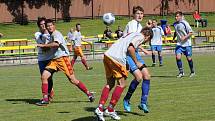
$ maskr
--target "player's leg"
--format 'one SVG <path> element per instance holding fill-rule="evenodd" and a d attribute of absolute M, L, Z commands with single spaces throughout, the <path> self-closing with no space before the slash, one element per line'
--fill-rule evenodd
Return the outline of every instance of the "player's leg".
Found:
<path fill-rule="evenodd" d="M 147 68 L 145 67 L 147 66 L 144 66 L 141 71 L 143 76 L 142 87 L 141 87 L 142 89 L 141 102 L 139 106 L 138 105 L 139 109 L 140 109 L 144 111 L 144 113 L 148 113 L 149 111 L 147 103 L 148 99 L 149 92 L 150 88 L 150 79 L 151 77 L 149 72 Z"/>
<path fill-rule="evenodd" d="M 192 47 L 190 46 L 188 47 L 186 47 L 186 53 L 185 54 L 190 68 L 191 74 L 190 72 L 190 77 L 193 77 L 195 74 L 193 63 L 192 56 Z"/>
<path fill-rule="evenodd" d="M 72 58 L 71 63 L 72 67 L 73 67 L 77 58 L 77 56 L 74 51 L 73 60 Z"/>
<path fill-rule="evenodd" d="M 176 61 L 179 72 L 180 73 L 176 76 L 178 77 L 179 77 L 179 78 L 184 76 L 183 66 L 181 58 L 183 52 L 183 48 L 179 46 L 176 46 L 175 53 L 176 57 Z"/>
<path fill-rule="evenodd" d="M 50 78 L 51 74 L 48 70 L 44 70 L 41 77 L 42 85 L 41 89 L 42 89 L 43 98 L 40 102 L 36 103 L 36 105 L 41 106 L 47 106 L 45 105 L 49 104 L 48 93 L 48 78 Z"/>
<path fill-rule="evenodd" d="M 157 49 L 158 53 L 159 65 L 160 66 L 164 65 L 163 64 L 162 50 L 162 45 L 158 45 Z"/>
<path fill-rule="evenodd" d="M 152 57 L 152 66 L 153 68 L 156 64 L 156 59 L 155 54 L 156 46 L 155 45 L 151 45 Z"/>
<path fill-rule="evenodd" d="M 117 85 L 114 90 L 112 94 L 112 96 L 109 104 L 106 110 L 105 111 L 105 115 L 110 116 L 114 119 L 116 120 L 120 120 L 121 119 L 117 114 L 114 109 L 114 108 L 119 100 L 124 89 L 126 85 L 125 78 L 123 77 L 119 78 L 117 80 Z"/>
<path fill-rule="evenodd" d="M 93 68 L 94 67 L 89 67 L 87 63 L 86 57 L 84 56 L 85 55 L 81 56 L 81 61 L 85 67 L 87 71 L 88 70 L 92 70 Z"/>

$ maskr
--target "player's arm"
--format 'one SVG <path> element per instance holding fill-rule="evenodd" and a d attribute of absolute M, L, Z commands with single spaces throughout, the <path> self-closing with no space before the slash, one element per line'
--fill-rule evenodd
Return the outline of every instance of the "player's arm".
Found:
<path fill-rule="evenodd" d="M 150 55 L 151 53 L 151 51 L 149 51 L 143 48 L 141 44 L 139 47 L 139 49 L 147 55 Z"/>
<path fill-rule="evenodd" d="M 193 32 L 190 32 L 186 35 L 181 37 L 181 40 L 184 41 L 185 41 L 192 36 Z"/>
<path fill-rule="evenodd" d="M 37 44 L 37 47 L 46 48 L 58 48 L 60 44 L 56 41 L 46 44 Z"/>
<path fill-rule="evenodd" d="M 142 67 L 142 63 L 138 62 L 138 61 L 136 57 L 134 45 L 131 43 L 130 44 L 128 48 L 128 53 L 131 57 L 137 66 L 138 68 Z"/>

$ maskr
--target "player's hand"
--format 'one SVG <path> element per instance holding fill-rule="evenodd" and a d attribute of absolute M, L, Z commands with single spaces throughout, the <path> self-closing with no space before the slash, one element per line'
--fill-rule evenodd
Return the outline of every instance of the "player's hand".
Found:
<path fill-rule="evenodd" d="M 182 36 L 181 39 L 181 41 L 184 41 L 186 38 L 186 36 Z"/>
<path fill-rule="evenodd" d="M 44 47 L 44 45 L 42 44 L 37 44 L 37 47 Z"/>
<path fill-rule="evenodd" d="M 140 62 L 136 62 L 137 67 L 140 68 L 144 65 Z"/>

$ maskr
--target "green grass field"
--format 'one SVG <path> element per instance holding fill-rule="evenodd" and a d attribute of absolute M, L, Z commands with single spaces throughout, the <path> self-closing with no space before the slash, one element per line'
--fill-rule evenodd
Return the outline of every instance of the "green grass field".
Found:
<path fill-rule="evenodd" d="M 3 121 L 78 121 L 94 121 L 94 114 L 93 112 L 97 106 L 100 96 L 100 92 L 105 82 L 104 68 L 103 67 L 102 61 L 93 61 L 89 63 L 95 68 L 91 71 L 84 71 L 84 66 L 80 63 L 76 63 L 75 68 L 75 73 L 78 79 L 83 80 L 89 89 L 96 92 L 96 101 L 92 103 L 88 102 L 87 97 L 74 86 L 72 86 L 64 75 L 60 72 L 54 75 L 54 83 L 55 95 L 53 103 L 46 107 L 39 107 L 33 104 L 41 98 L 41 92 L 40 87 L 41 85 L 39 73 L 37 65 L 32 65 L 10 66 L 0 67 L 0 120 Z M 164 67 L 149 67 L 152 76 L 151 83 L 151 87 L 149 99 L 150 113 L 145 114 L 137 108 L 140 100 L 141 91 L 140 87 L 137 89 L 132 98 L 132 113 L 127 113 L 123 112 L 122 98 L 120 100 L 116 108 L 123 121 L 215 121 L 215 77 L 214 72 L 215 62 L 214 64 L 215 54 L 206 54 L 202 55 L 194 54 L 193 58 L 196 70 L 196 76 L 192 78 L 188 78 L 189 72 L 188 64 L 183 57 L 186 77 L 180 78 L 181 79 L 176 78 L 177 71 L 174 56 L 164 56 Z M 146 63 L 151 66 L 150 57 L 145 57 Z M 130 74 L 126 84 L 129 84 L 132 78 Z M 122 96 L 124 96 L 127 89 L 126 88 Z M 108 117 L 106 117 L 107 120 L 112 120 Z"/>

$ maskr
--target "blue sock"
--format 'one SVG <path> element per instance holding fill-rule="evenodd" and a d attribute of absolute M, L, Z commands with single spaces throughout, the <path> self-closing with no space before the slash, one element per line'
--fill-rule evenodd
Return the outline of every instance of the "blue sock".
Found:
<path fill-rule="evenodd" d="M 160 64 L 164 63 L 162 61 L 162 59 L 163 59 L 161 55 L 160 54 L 159 59 Z"/>
<path fill-rule="evenodd" d="M 142 93 L 141 100 L 141 104 L 147 104 L 147 101 L 150 88 L 150 80 L 143 80 L 142 85 Z"/>
<path fill-rule="evenodd" d="M 124 96 L 124 100 L 130 100 L 130 99 L 132 95 L 136 89 L 139 83 L 137 80 L 132 80 L 131 84 L 130 85 L 127 93 L 125 97 Z"/>
<path fill-rule="evenodd" d="M 190 60 L 188 60 L 188 62 L 190 69 L 191 73 L 194 73 L 193 63 L 192 59 Z"/>
<path fill-rule="evenodd" d="M 155 62 L 155 56 L 156 55 L 152 54 L 152 60 L 154 64 Z"/>
<path fill-rule="evenodd" d="M 180 73 L 183 73 L 182 62 L 180 58 L 179 60 L 175 60 L 177 61 L 177 65 Z"/>

